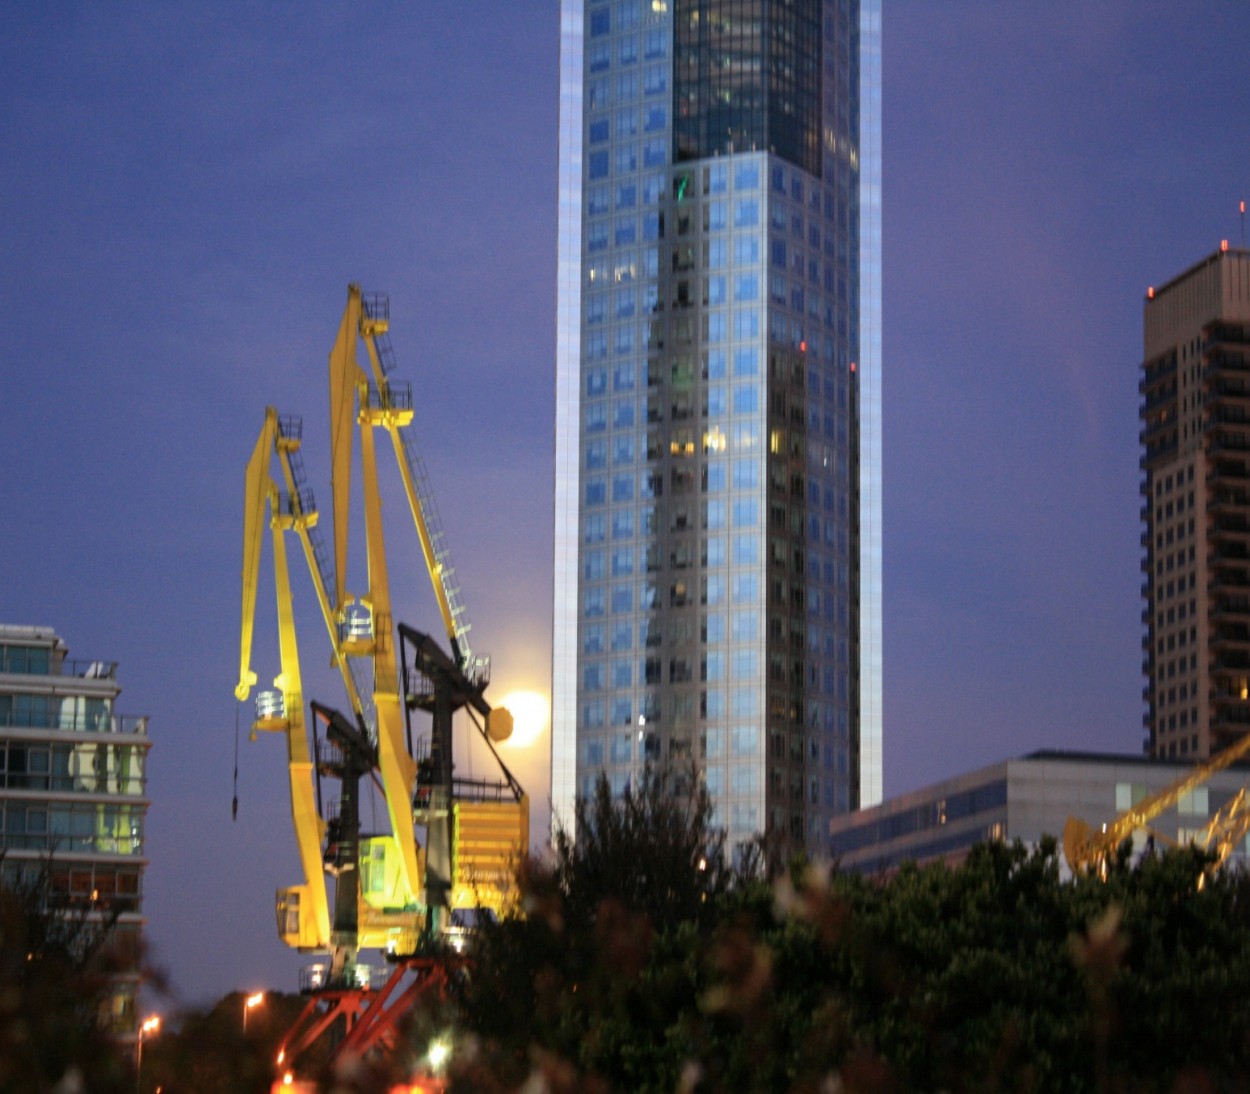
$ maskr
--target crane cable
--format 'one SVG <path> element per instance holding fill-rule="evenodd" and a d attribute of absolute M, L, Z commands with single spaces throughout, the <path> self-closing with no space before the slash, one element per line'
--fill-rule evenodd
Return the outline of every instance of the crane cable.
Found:
<path fill-rule="evenodd" d="M 232 806 L 232 822 L 237 821 L 238 805 L 238 777 L 239 769 L 238 765 L 239 745 L 239 721 L 238 704 L 235 704 L 236 715 L 235 720 L 234 749 L 233 791 Z"/>

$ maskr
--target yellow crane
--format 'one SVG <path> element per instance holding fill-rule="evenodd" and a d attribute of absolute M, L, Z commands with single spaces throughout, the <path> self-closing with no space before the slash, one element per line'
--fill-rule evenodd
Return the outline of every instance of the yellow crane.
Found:
<path fill-rule="evenodd" d="M 345 654 L 325 581 L 325 552 L 317 533 L 318 513 L 312 491 L 302 486 L 305 474 L 298 456 L 302 429 L 298 418 L 281 417 L 269 406 L 246 472 L 239 679 L 234 694 L 243 702 L 258 679 L 250 666 L 259 578 L 259 567 L 266 512 L 272 535 L 281 670 L 272 689 L 258 694 L 253 731 L 282 733 L 287 745 L 292 820 L 304 878 L 301 884 L 278 889 L 276 903 L 279 934 L 288 945 L 303 952 L 330 952 L 335 972 L 352 968 L 358 948 L 397 949 L 416 937 L 419 916 L 413 899 L 384 867 L 396 859 L 393 837 L 380 836 L 366 841 L 366 853 L 378 862 L 367 897 L 361 894 L 358 873 L 347 885 L 339 869 L 335 922 L 331 923 L 325 874 L 327 865 L 323 849 L 328 828 L 318 804 L 317 761 L 325 768 L 324 757 L 314 757 L 304 713 L 302 678 L 291 593 L 285 534 L 294 531 L 301 541 L 347 694 L 359 722 L 363 723 L 361 689 L 353 664 Z M 269 472 L 275 457 L 280 465 L 285 492 Z"/>
<path fill-rule="evenodd" d="M 450 907 L 502 906 L 510 883 L 508 866 L 528 845 L 528 799 L 495 753 L 507 783 L 470 785 L 452 777 L 449 710 L 466 709 L 478 724 L 488 748 L 511 735 L 511 714 L 484 701 L 490 663 L 469 648 L 468 625 L 425 470 L 412 431 L 411 387 L 391 380 L 394 357 L 388 338 L 389 304 L 382 294 L 367 295 L 352 284 L 329 361 L 334 551 L 326 550 L 317 527 L 317 511 L 299 453 L 302 430 L 300 419 L 281 417 L 270 407 L 248 466 L 245 505 L 241 644 L 237 698 L 245 700 L 257 678 L 250 665 L 263 523 L 267 504 L 273 536 L 282 670 L 272 691 L 260 695 L 255 730 L 282 731 L 287 737 L 293 819 L 305 877 L 303 884 L 278 891 L 279 930 L 285 942 L 304 951 L 333 951 L 335 973 L 354 962 L 355 947 L 380 947 L 394 953 L 412 953 L 422 913 L 428 930 L 444 928 Z M 374 433 L 379 427 L 390 434 L 411 515 L 453 655 L 446 663 L 430 655 L 431 639 L 421 646 L 421 663 L 403 667 L 397 654 Z M 325 726 L 329 759 L 322 760 L 320 739 L 309 750 L 283 534 L 298 534 L 355 722 L 315 703 L 312 727 Z M 351 780 L 375 773 L 379 773 L 391 835 L 358 839 L 339 816 L 324 820 L 318 807 L 321 774 L 339 778 L 346 801 Z M 348 591 L 347 570 L 354 425 L 359 432 L 368 587 L 358 596 Z M 422 788 L 417 792 L 418 759 L 413 753 L 411 711 L 434 714 L 430 754 L 422 759 Z M 327 870 L 339 877 L 332 923 L 324 878 Z M 400 668 L 405 680 L 422 678 L 441 701 L 432 704 L 424 685 L 401 688 Z M 372 664 L 372 688 L 365 686 L 359 669 L 365 660 Z M 276 458 L 285 492 L 268 470 Z M 430 761 L 437 752 L 442 765 L 436 778 Z M 427 830 L 424 848 L 416 839 L 417 827 Z"/>
<path fill-rule="evenodd" d="M 1062 840 L 1065 857 L 1074 873 L 1105 872 L 1108 861 L 1124 841 L 1130 838 L 1135 830 L 1148 829 L 1152 821 L 1178 802 L 1181 797 L 1203 784 L 1214 774 L 1232 765 L 1250 752 L 1249 733 L 1204 762 L 1198 764 L 1167 787 L 1125 810 L 1097 831 L 1079 818 L 1069 817 L 1065 825 Z M 1250 828 L 1250 812 L 1245 808 L 1245 789 L 1213 817 L 1195 843 L 1218 854 L 1216 866 L 1223 862 Z"/>

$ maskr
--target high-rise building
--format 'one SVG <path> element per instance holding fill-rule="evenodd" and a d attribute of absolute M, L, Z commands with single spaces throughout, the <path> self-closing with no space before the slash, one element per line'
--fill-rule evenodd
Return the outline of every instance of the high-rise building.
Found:
<path fill-rule="evenodd" d="M 110 950 L 115 962 L 108 1019 L 115 1034 L 123 1039 L 135 1037 L 135 997 L 138 988 L 144 866 L 144 822 L 149 803 L 146 796 L 147 718 L 115 714 L 114 703 L 120 691 L 114 662 L 69 660 L 62 638 L 46 627 L 0 625 L 0 854 L 0 869 L 9 880 L 29 880 L 46 869 L 56 905 L 86 923 L 114 923 Z"/>
<path fill-rule="evenodd" d="M 561 0 L 561 45 L 552 799 L 564 822 L 602 769 L 618 793 L 652 760 L 694 760 L 733 846 L 767 830 L 792 846 L 821 850 L 833 815 L 880 800 L 881 787 L 880 0 Z"/>
<path fill-rule="evenodd" d="M 1166 284 L 1148 291 L 1144 309 L 1144 355 L 1140 383 L 1144 599 L 1143 658 L 1146 748 L 1154 757 L 1205 757 L 1250 729 L 1250 251 L 1222 248 Z"/>

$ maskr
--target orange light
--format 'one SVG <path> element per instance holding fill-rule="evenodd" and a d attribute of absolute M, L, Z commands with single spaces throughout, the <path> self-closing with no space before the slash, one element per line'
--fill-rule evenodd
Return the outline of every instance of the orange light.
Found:
<path fill-rule="evenodd" d="M 799 346 L 800 352 L 806 352 L 807 348 L 807 344 L 805 340 L 801 340 Z"/>
<path fill-rule="evenodd" d="M 1240 211 L 1243 215 L 1246 211 L 1246 204 L 1245 200 L 1240 200 Z"/>
<path fill-rule="evenodd" d="M 1147 299 L 1153 299 L 1155 294 L 1155 290 L 1153 286 L 1149 286 L 1147 292 Z"/>
<path fill-rule="evenodd" d="M 857 367 L 856 362 L 851 362 L 850 369 L 851 373 L 855 373 L 857 371 Z"/>
<path fill-rule="evenodd" d="M 1221 240 L 1220 248 L 1221 252 L 1227 252 L 1229 248 L 1229 244 L 1227 239 Z"/>

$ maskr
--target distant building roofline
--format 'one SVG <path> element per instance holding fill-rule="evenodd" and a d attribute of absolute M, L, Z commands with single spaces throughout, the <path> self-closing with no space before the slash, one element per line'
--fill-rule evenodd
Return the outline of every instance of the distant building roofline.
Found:
<path fill-rule="evenodd" d="M 1199 270 L 1222 259 L 1226 256 L 1235 256 L 1250 257 L 1250 249 L 1239 247 L 1228 246 L 1219 248 L 1203 257 L 1179 274 L 1174 276 L 1160 285 L 1153 287 L 1153 295 L 1151 299 L 1156 300 L 1171 288 L 1181 282 L 1189 278 Z"/>
<path fill-rule="evenodd" d="M 1114 764 L 1118 765 L 1131 764 L 1153 767 L 1189 768 L 1206 761 L 1200 757 L 1180 757 L 1156 758 L 1144 753 L 1131 753 L 1125 754 L 1075 750 L 1041 749 L 1016 758 L 1016 760 L 1057 761 Z M 1245 764 L 1238 763 L 1231 766 L 1238 767 L 1247 766 L 1250 761 Z"/>
<path fill-rule="evenodd" d="M 54 628 L 44 626 L 17 624 L 0 624 L 0 639 L 15 639 L 29 641 L 51 642 L 55 644 L 60 644 L 61 640 Z"/>

